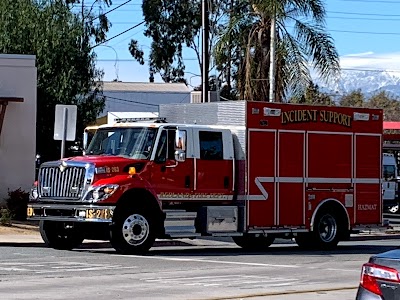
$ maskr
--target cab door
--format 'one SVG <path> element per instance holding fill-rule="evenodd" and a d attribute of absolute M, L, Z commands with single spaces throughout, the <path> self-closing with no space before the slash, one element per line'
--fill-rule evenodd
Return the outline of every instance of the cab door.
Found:
<path fill-rule="evenodd" d="M 206 201 L 225 200 L 230 200 L 233 198 L 234 184 L 234 155 L 232 135 L 230 130 L 205 128 L 193 128 L 194 152 L 195 156 L 194 165 L 194 199 Z"/>
<path fill-rule="evenodd" d="M 191 197 L 194 185 L 193 160 L 189 156 L 184 162 L 177 162 L 175 159 L 175 155 L 176 147 L 179 146 L 187 151 L 187 153 L 191 153 L 192 149 L 192 145 L 190 142 L 190 138 L 185 139 L 181 145 L 175 145 L 176 127 L 166 127 L 160 130 L 154 155 L 153 156 L 154 163 L 152 165 L 152 169 L 150 173 L 151 183 L 155 190 L 160 200 L 172 200 L 174 201 L 185 200 Z M 186 137 L 190 136 L 190 129 L 182 129 L 186 136 Z"/>

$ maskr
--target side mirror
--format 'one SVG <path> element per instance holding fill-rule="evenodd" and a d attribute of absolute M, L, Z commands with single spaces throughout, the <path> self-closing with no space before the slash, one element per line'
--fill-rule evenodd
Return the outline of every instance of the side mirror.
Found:
<path fill-rule="evenodd" d="M 175 160 L 178 162 L 184 162 L 186 159 L 186 131 L 177 129 L 176 131 L 175 138 Z"/>
<path fill-rule="evenodd" d="M 186 159 L 186 155 L 185 151 L 181 150 L 176 150 L 175 153 L 175 160 L 178 162 L 184 162 Z"/>

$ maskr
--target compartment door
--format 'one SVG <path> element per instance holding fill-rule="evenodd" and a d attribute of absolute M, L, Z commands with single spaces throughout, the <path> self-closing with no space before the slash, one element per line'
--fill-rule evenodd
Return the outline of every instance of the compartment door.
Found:
<path fill-rule="evenodd" d="M 305 166 L 305 132 L 297 131 L 279 131 L 279 147 L 278 160 L 277 207 L 278 224 L 282 226 L 299 226 L 305 224 L 305 192 L 304 188 Z"/>
<path fill-rule="evenodd" d="M 275 177 L 276 171 L 276 130 L 252 130 L 250 129 L 248 133 L 248 191 L 247 214 L 248 227 L 266 227 L 276 225 L 277 218 L 276 213 Z"/>

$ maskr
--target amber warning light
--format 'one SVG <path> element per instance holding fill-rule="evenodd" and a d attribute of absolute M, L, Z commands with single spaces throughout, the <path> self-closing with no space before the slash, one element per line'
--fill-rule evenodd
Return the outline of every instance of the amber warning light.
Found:
<path fill-rule="evenodd" d="M 136 168 L 134 167 L 130 167 L 128 173 L 130 174 L 128 175 L 132 175 L 136 174 Z"/>

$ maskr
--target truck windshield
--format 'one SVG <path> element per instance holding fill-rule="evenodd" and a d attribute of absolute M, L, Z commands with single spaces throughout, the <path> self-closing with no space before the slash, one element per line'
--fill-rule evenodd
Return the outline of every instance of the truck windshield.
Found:
<path fill-rule="evenodd" d="M 149 159 L 153 146 L 157 130 L 156 128 L 138 127 L 127 127 L 125 128 L 102 128 L 97 130 L 86 152 L 87 155 L 109 155 L 122 156 L 137 159 Z"/>

